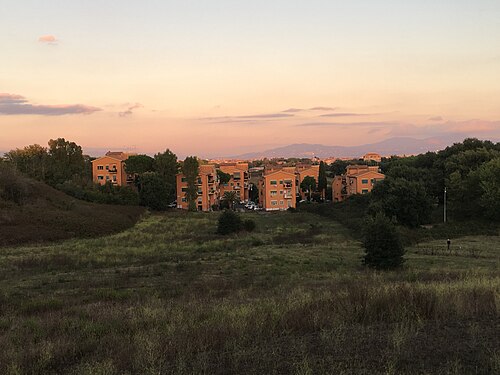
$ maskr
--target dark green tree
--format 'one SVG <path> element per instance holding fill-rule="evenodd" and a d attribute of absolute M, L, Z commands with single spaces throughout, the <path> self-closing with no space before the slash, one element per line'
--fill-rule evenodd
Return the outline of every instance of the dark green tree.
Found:
<path fill-rule="evenodd" d="M 300 189 L 304 192 L 310 193 L 309 194 L 309 199 L 310 201 L 311 197 L 312 192 L 316 190 L 316 181 L 314 177 L 310 176 L 306 176 L 300 184 Z"/>
<path fill-rule="evenodd" d="M 231 174 L 226 173 L 221 170 L 217 170 L 217 174 L 219 179 L 220 184 L 226 184 L 230 181 L 231 177 Z"/>
<path fill-rule="evenodd" d="M 146 172 L 141 175 L 141 187 L 139 191 L 140 204 L 154 210 L 164 210 L 167 208 L 169 195 L 166 185 L 164 181 L 160 175 L 154 172 Z"/>
<path fill-rule="evenodd" d="M 326 191 L 327 187 L 326 166 L 324 162 L 322 161 L 321 161 L 319 167 L 318 186 L 318 190 L 320 193 L 322 198 L 326 197 L 325 196 Z"/>
<path fill-rule="evenodd" d="M 187 185 L 186 197 L 188 204 L 188 209 L 191 211 L 196 211 L 196 202 L 198 195 L 198 188 L 197 184 L 199 172 L 199 163 L 197 157 L 191 156 L 185 159 L 182 166 L 182 172 L 186 179 Z"/>
<path fill-rule="evenodd" d="M 239 200 L 239 193 L 235 191 L 225 191 L 223 195 L 221 201 L 222 207 L 227 208 L 234 210 L 235 204 L 240 201 Z"/>
<path fill-rule="evenodd" d="M 54 186 L 69 180 L 74 176 L 83 174 L 85 165 L 82 149 L 80 146 L 73 142 L 67 141 L 63 138 L 54 139 L 48 141 L 48 166 L 46 174 L 46 181 L 50 184 Z"/>
<path fill-rule="evenodd" d="M 390 218 L 396 218 L 397 222 L 408 227 L 415 227 L 428 222 L 432 211 L 432 201 L 427 194 L 425 188 L 421 182 L 411 181 L 401 178 L 392 178 L 388 177 L 384 180 L 377 183 L 372 191 L 372 200 L 370 210 L 373 214 L 380 211 Z"/>
<path fill-rule="evenodd" d="M 478 171 L 478 176 L 480 184 L 481 192 L 480 204 L 484 211 L 485 216 L 493 220 L 500 221 L 500 156 L 482 165 Z"/>
<path fill-rule="evenodd" d="M 161 176 L 165 183 L 169 194 L 168 201 L 171 202 L 175 200 L 176 196 L 176 176 L 179 170 L 179 164 L 177 160 L 177 156 L 171 151 L 168 148 L 165 152 L 156 154 L 154 157 L 154 168 L 157 173 Z"/>
<path fill-rule="evenodd" d="M 133 174 L 142 175 L 143 173 L 155 171 L 154 160 L 153 158 L 147 155 L 142 154 L 140 155 L 133 155 L 129 156 L 125 163 L 125 169 L 127 174 Z"/>
<path fill-rule="evenodd" d="M 46 176 L 48 161 L 48 155 L 47 148 L 41 146 L 37 144 L 33 144 L 20 149 L 12 150 L 5 154 L 5 160 L 15 167 L 19 171 L 29 176 L 38 180 L 44 181 L 46 180 Z"/>
<path fill-rule="evenodd" d="M 364 228 L 364 236 L 363 243 L 365 250 L 365 255 L 363 259 L 363 264 L 369 267 L 379 269 L 393 269 L 401 266 L 404 262 L 404 257 L 405 251 L 398 232 L 396 228 L 384 214 L 378 213 L 375 217 L 368 220 Z"/>

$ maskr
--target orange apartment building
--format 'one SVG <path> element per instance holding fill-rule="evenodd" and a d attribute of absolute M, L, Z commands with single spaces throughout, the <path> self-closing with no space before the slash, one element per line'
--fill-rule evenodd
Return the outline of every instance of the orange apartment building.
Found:
<path fill-rule="evenodd" d="M 268 211 L 281 211 L 296 207 L 296 182 L 295 167 L 284 167 L 282 168 L 275 168 L 264 170 L 263 175 L 259 181 L 259 206 Z"/>
<path fill-rule="evenodd" d="M 374 161 L 380 163 L 382 159 L 381 155 L 380 155 L 377 153 L 368 153 L 364 155 L 363 158 L 364 161 Z"/>
<path fill-rule="evenodd" d="M 215 165 L 211 164 L 199 165 L 199 174 L 197 179 L 198 193 L 196 204 L 198 211 L 211 211 L 213 205 L 219 205 L 219 182 Z M 189 208 L 186 196 L 187 186 L 188 186 L 184 175 L 181 173 L 176 175 L 177 197 L 177 208 L 186 210 Z"/>
<path fill-rule="evenodd" d="M 125 186 L 134 182 L 134 175 L 127 175 L 125 168 L 125 162 L 131 154 L 120 152 L 113 152 L 109 151 L 103 156 L 92 161 L 92 174 L 94 183 L 97 183 L 103 185 L 109 182 L 114 185 L 121 186 Z"/>
<path fill-rule="evenodd" d="M 225 192 L 231 191 L 235 191 L 238 193 L 240 201 L 247 201 L 249 198 L 249 172 L 248 163 L 241 163 L 224 163 L 220 164 L 219 169 L 223 172 L 227 174 L 231 175 L 231 179 L 225 184 L 220 183 L 220 196 L 222 197 Z"/>
<path fill-rule="evenodd" d="M 379 172 L 379 166 L 354 165 L 348 166 L 345 174 L 340 176 L 335 176 L 332 185 L 333 202 L 339 202 L 354 194 L 365 194 L 371 192 L 375 184 L 385 178 L 385 175 Z"/>

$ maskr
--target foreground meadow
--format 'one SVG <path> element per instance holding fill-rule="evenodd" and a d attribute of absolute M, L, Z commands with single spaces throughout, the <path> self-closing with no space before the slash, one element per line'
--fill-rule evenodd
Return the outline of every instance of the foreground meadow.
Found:
<path fill-rule="evenodd" d="M 147 216 L 132 228 L 118 234 L 92 239 L 69 240 L 55 244 L 0 248 L 0 374 L 135 374 L 191 373 L 401 374 L 481 374 L 500 373 L 500 311 L 499 236 L 454 239 L 452 252 L 441 242 L 424 243 L 408 249 L 407 264 L 402 271 L 382 273 L 364 269 L 361 265 L 362 248 L 337 222 L 307 213 L 248 213 L 258 223 L 255 232 L 223 237 L 215 234 L 217 214 L 171 213 Z"/>

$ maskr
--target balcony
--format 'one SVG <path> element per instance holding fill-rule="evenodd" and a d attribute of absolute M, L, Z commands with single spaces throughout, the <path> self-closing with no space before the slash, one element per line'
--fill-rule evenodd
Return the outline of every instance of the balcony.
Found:
<path fill-rule="evenodd" d="M 292 199 L 293 197 L 293 195 L 291 194 L 285 194 L 284 197 L 284 199 Z"/>
<path fill-rule="evenodd" d="M 234 188 L 233 186 L 234 190 L 240 190 L 241 188 L 241 186 L 234 186 Z"/>
<path fill-rule="evenodd" d="M 113 174 L 115 174 L 119 171 L 115 168 L 111 169 L 110 170 L 109 168 L 108 173 Z"/>

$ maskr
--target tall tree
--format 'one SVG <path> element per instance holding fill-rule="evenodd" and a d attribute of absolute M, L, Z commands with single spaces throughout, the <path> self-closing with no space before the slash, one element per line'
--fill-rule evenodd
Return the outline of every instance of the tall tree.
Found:
<path fill-rule="evenodd" d="M 182 171 L 186 179 L 187 185 L 186 197 L 188 204 L 188 209 L 191 211 L 196 211 L 196 202 L 198 195 L 198 188 L 197 183 L 199 172 L 199 164 L 198 159 L 194 156 L 190 156 L 185 159 L 182 166 Z"/>
<path fill-rule="evenodd" d="M 321 161 L 319 166 L 318 187 L 318 191 L 320 192 L 321 196 L 324 200 L 325 194 L 327 187 L 326 166 L 325 163 Z"/>
<path fill-rule="evenodd" d="M 153 172 L 146 172 L 141 175 L 141 188 L 139 192 L 140 201 L 141 205 L 142 205 L 155 210 L 162 210 L 166 209 L 169 202 L 169 193 L 165 183 L 161 176 L 157 173 Z"/>
<path fill-rule="evenodd" d="M 140 175 L 147 172 L 154 172 L 154 159 L 147 155 L 141 154 L 139 155 L 135 155 L 129 156 L 125 163 L 125 169 L 128 174 L 135 174 Z"/>
<path fill-rule="evenodd" d="M 171 150 L 167 149 L 163 153 L 159 153 L 154 155 L 154 169 L 168 184 L 175 185 L 176 179 L 176 174 L 178 173 L 179 167 L 177 157 Z"/>
<path fill-rule="evenodd" d="M 67 141 L 63 138 L 49 140 L 48 157 L 48 161 L 47 182 L 50 184 L 55 185 L 63 183 L 71 179 L 75 175 L 82 175 L 85 166 L 82 150 L 80 146 L 73 142 Z"/>
<path fill-rule="evenodd" d="M 4 155 L 6 160 L 16 167 L 15 168 L 21 172 L 26 174 L 31 177 L 45 182 L 46 177 L 48 158 L 47 148 L 41 146 L 37 144 L 33 144 L 20 149 L 12 150 Z"/>
<path fill-rule="evenodd" d="M 309 200 L 311 200 L 311 196 L 313 191 L 316 190 L 316 181 L 314 177 L 310 176 L 306 176 L 300 184 L 300 189 L 304 192 L 310 193 L 309 194 Z"/>
<path fill-rule="evenodd" d="M 178 172 L 179 168 L 179 164 L 176 155 L 168 149 L 163 152 L 164 153 L 159 153 L 154 156 L 154 169 L 164 181 L 166 187 L 168 192 L 168 199 L 169 203 L 175 200 L 176 196 L 176 176 Z"/>

